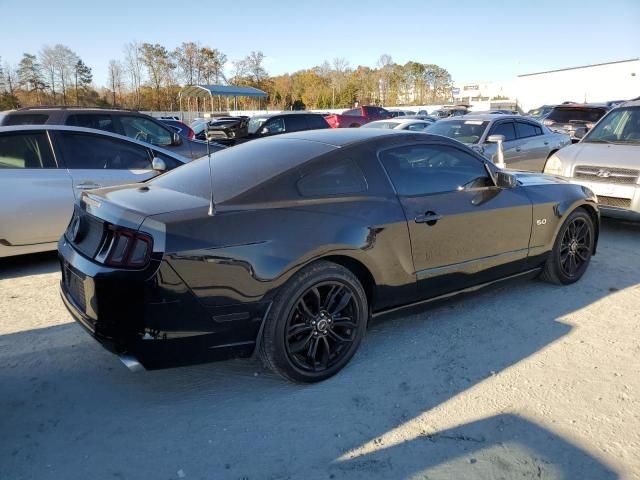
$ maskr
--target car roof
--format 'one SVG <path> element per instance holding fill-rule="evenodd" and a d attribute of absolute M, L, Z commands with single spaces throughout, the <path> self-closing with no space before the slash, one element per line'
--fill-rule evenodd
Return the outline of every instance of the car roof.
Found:
<path fill-rule="evenodd" d="M 416 118 L 397 117 L 395 118 L 385 119 L 373 121 L 366 124 L 366 125 L 384 123 L 406 124 L 407 123 L 432 123 L 430 122 Z"/>
<path fill-rule="evenodd" d="M 177 159 L 185 163 L 188 159 L 167 149 L 118 134 L 103 130 L 93 129 L 82 127 L 43 124 L 45 125 L 27 125 L 5 126 L 0 126 L 0 133 L 38 131 L 46 130 L 51 131 L 66 131 L 82 133 L 87 133 L 104 136 L 140 145 L 146 148 L 152 148 L 175 159 Z"/>
<path fill-rule="evenodd" d="M 280 112 L 268 112 L 264 114 L 257 114 L 252 117 L 257 118 L 271 118 L 275 116 L 286 115 L 299 115 L 303 114 L 312 115 L 322 115 L 319 113 L 308 111 L 282 111 Z"/>
<path fill-rule="evenodd" d="M 478 113 L 469 113 L 462 116 L 445 118 L 438 121 L 438 123 L 442 122 L 446 122 L 458 120 L 476 120 L 489 121 L 509 119 L 514 119 L 522 120 L 527 118 L 519 115 L 504 114 Z"/>
<path fill-rule="evenodd" d="M 615 108 L 626 107 L 640 107 L 640 100 L 632 100 L 618 105 L 617 104 Z"/>
<path fill-rule="evenodd" d="M 391 129 L 380 129 L 368 128 L 364 129 L 358 128 L 337 128 L 333 129 L 329 129 L 309 130 L 279 135 L 270 138 L 301 140 L 321 143 L 339 148 L 367 141 L 373 138 L 377 138 L 395 135 L 420 135 L 422 140 L 428 139 L 424 134 L 419 132 L 399 133 L 399 131 Z M 428 136 L 434 139 L 440 140 L 440 136 Z"/>
<path fill-rule="evenodd" d="M 611 108 L 605 103 L 583 103 L 585 104 L 577 103 L 567 103 L 565 104 L 555 105 L 554 108 L 562 109 L 585 108 L 593 108 L 607 109 Z"/>

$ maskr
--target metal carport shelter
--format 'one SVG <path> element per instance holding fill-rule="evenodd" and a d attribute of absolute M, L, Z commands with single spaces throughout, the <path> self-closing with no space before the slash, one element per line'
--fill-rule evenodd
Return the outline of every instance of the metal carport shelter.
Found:
<path fill-rule="evenodd" d="M 183 98 L 191 99 L 192 98 L 210 98 L 210 103 L 211 111 L 214 111 L 213 102 L 214 96 L 218 96 L 219 101 L 221 97 L 234 97 L 234 109 L 237 110 L 237 97 L 257 97 L 258 99 L 267 97 L 267 93 L 259 89 L 252 87 L 247 87 L 228 85 L 191 85 L 183 88 L 179 93 L 180 110 L 183 111 Z"/>

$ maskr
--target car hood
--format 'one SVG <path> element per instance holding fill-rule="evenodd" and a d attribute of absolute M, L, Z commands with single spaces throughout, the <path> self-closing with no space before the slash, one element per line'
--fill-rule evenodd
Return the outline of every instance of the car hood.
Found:
<path fill-rule="evenodd" d="M 633 169 L 640 169 L 640 145 L 591 143 L 585 142 L 582 142 L 566 147 L 556 153 L 565 166 L 585 165 L 586 166 L 602 166 Z"/>
<path fill-rule="evenodd" d="M 135 229 L 139 228 L 146 217 L 171 212 L 198 209 L 208 210 L 209 202 L 204 198 L 149 184 L 129 184 L 83 192 L 80 199 L 81 207 L 92 215 L 111 223 Z"/>
<path fill-rule="evenodd" d="M 541 173 L 530 172 L 512 171 L 508 172 L 515 176 L 520 184 L 524 186 L 540 185 L 555 184 L 566 184 L 570 182 L 560 177 L 558 177 Z"/>

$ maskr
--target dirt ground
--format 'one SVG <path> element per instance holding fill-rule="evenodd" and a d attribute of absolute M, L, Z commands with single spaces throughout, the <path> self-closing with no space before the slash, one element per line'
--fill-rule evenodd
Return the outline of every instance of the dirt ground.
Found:
<path fill-rule="evenodd" d="M 244 360 L 133 374 L 71 321 L 57 294 L 58 274 L 55 254 L 0 260 L 0 479 L 357 479 L 640 479 L 640 225 L 605 221 L 598 253 L 582 282 L 562 288 L 535 281 L 518 281 L 373 324 L 357 356 L 344 371 L 324 383 L 308 386 L 291 385 L 264 370 L 255 360 Z"/>

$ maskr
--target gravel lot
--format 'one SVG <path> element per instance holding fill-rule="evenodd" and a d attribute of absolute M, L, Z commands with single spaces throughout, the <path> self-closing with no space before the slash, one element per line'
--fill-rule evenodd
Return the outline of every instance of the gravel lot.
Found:
<path fill-rule="evenodd" d="M 327 479 L 421 478 L 426 479 L 587 479 L 640 478 L 640 225 L 605 220 L 599 251 L 584 279 L 574 286 L 559 288 L 536 281 L 516 282 L 375 323 L 356 357 L 341 374 L 321 384 L 308 386 L 289 385 L 263 369 L 255 360 L 242 360 L 177 369 L 132 374 L 69 319 L 57 294 L 58 270 L 54 254 L 0 260 L 0 479 Z"/>

